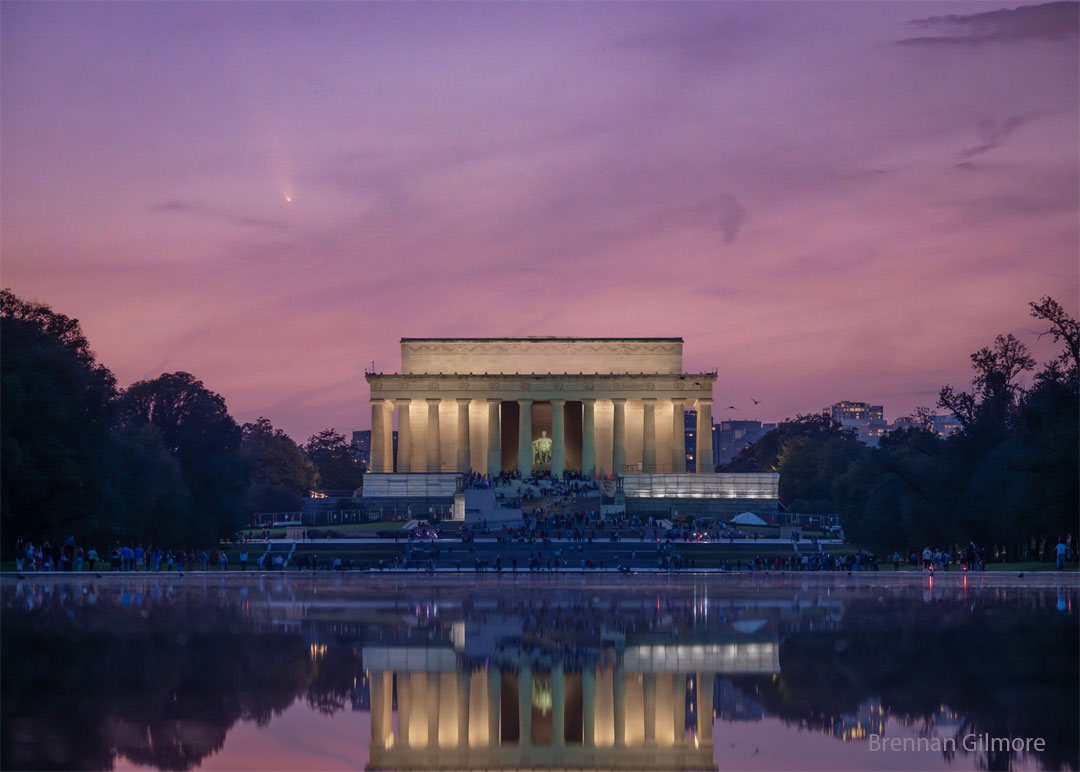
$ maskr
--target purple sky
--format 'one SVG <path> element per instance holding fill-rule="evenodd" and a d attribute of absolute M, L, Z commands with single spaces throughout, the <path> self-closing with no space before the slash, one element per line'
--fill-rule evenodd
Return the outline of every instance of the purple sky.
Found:
<path fill-rule="evenodd" d="M 395 371 L 400 336 L 683 336 L 688 370 L 719 369 L 714 416 L 776 420 L 847 398 L 882 403 L 889 419 L 934 402 L 940 385 L 969 383 L 968 354 L 1009 330 L 1036 344 L 1026 302 L 1051 293 L 1075 315 L 1080 294 L 1078 4 L 1022 5 L 1011 3 L 536 3 L 532 4 L 314 3 L 4 3 L 0 8 L 0 243 L 3 285 L 80 319 L 95 349 L 123 383 L 185 369 L 225 396 L 239 421 L 265 415 L 300 441 L 327 425 L 348 432 L 370 422 L 364 367 Z"/>

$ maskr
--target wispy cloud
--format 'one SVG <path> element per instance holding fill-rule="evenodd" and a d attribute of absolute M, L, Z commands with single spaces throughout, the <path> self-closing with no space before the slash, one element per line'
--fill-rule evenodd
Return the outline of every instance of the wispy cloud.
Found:
<path fill-rule="evenodd" d="M 963 15 L 952 14 L 909 21 L 912 27 L 922 30 L 925 34 L 897 41 L 902 44 L 935 45 L 973 45 L 989 43 L 1011 43 L 1035 40 L 1060 40 L 1077 37 L 1080 32 L 1080 2 L 1055 2 L 1051 3 Z"/>

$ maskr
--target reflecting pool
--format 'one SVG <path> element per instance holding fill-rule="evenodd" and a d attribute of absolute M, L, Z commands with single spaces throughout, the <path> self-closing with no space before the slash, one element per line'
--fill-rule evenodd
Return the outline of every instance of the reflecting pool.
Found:
<path fill-rule="evenodd" d="M 812 574 L 539 576 L 207 574 L 58 575 L 2 580 L 0 763 L 4 769 L 255 769 L 480 770 L 569 768 L 594 770 L 1077 769 L 1080 764 L 1077 576 Z"/>

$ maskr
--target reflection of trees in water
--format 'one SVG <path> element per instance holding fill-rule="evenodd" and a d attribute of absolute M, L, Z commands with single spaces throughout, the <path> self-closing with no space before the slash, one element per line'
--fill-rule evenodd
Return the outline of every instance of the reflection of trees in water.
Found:
<path fill-rule="evenodd" d="M 1075 685 L 1080 681 L 1076 645 L 1080 632 L 1076 616 L 1039 612 L 1015 603 L 981 607 L 954 602 L 935 603 L 851 601 L 839 631 L 793 633 L 782 642 L 780 653 L 781 675 L 777 678 L 744 677 L 732 679 L 738 688 L 762 704 L 767 711 L 797 726 L 828 731 L 842 715 L 855 713 L 860 705 L 876 697 L 891 716 L 925 727 L 931 726 L 944 704 L 963 717 L 955 732 L 958 749 L 963 735 L 988 733 L 993 737 L 1045 737 L 1046 751 L 1036 755 L 1043 769 L 1077 769 L 1080 765 L 1080 730 L 1077 725 L 1080 701 Z M 1017 754 L 1001 753 L 986 757 L 986 769 L 1009 770 Z"/>
<path fill-rule="evenodd" d="M 314 658 L 299 635 L 253 634 L 240 609 L 201 604 L 149 610 L 145 619 L 133 609 L 96 608 L 93 621 L 69 619 L 63 614 L 25 618 L 5 610 L 2 660 L 5 664 L 0 707 L 0 766 L 6 769 L 110 769 L 117 756 L 163 769 L 189 769 L 222 747 L 228 730 L 240 719 L 264 725 L 304 694 L 310 705 L 324 712 L 343 708 L 357 660 L 351 648 L 328 652 L 326 657 Z"/>

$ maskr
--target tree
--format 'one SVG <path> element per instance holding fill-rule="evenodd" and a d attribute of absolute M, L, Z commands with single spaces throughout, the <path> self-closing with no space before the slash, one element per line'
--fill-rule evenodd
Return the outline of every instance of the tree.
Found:
<path fill-rule="evenodd" d="M 1065 348 L 1057 359 L 1074 380 L 1080 367 L 1080 323 L 1067 314 L 1057 301 L 1045 295 L 1039 302 L 1029 302 L 1032 317 L 1050 323 L 1050 329 L 1040 333 L 1039 337 L 1050 334 L 1055 342 L 1065 342 Z"/>
<path fill-rule="evenodd" d="M 354 490 L 362 486 L 363 472 L 359 462 L 343 436 L 333 428 L 328 428 L 310 437 L 304 449 L 317 468 L 322 487 L 329 490 Z"/>
<path fill-rule="evenodd" d="M 151 425 L 157 431 L 166 449 L 178 462 L 184 482 L 191 496 L 192 508 L 184 533 L 192 545 L 231 535 L 243 524 L 244 499 L 248 486 L 248 473 L 241 452 L 241 429 L 228 413 L 224 398 L 208 389 L 189 373 L 178 372 L 159 376 L 153 380 L 134 383 L 120 398 L 125 426 Z"/>
<path fill-rule="evenodd" d="M 116 386 L 112 372 L 98 364 L 77 320 L 55 312 L 45 304 L 20 299 L 7 289 L 0 292 L 0 451 L 0 514 L 6 545 L 21 535 L 35 540 L 80 535 L 95 526 L 94 521 L 119 491 L 109 489 L 99 472 L 101 449 L 109 446 L 115 406 Z"/>
<path fill-rule="evenodd" d="M 780 496 L 795 511 L 821 513 L 837 511 L 832 494 L 832 483 L 857 457 L 866 452 L 866 448 L 856 439 L 854 434 L 833 421 L 829 416 L 813 414 L 799 416 L 794 420 L 780 423 L 754 443 L 741 451 L 724 470 L 730 472 L 755 471 L 780 473 Z"/>
<path fill-rule="evenodd" d="M 248 496 L 249 510 L 255 512 L 264 511 L 293 511 L 300 508 L 302 495 L 319 486 L 319 476 L 314 464 L 294 441 L 280 429 L 275 429 L 269 419 L 260 416 L 256 421 L 242 425 L 242 452 L 250 470 L 252 484 Z"/>
<path fill-rule="evenodd" d="M 1023 373 L 1034 369 L 1035 361 L 1030 355 L 1026 345 L 1010 334 L 997 336 L 993 347 L 984 347 L 971 355 L 972 368 L 976 371 L 972 381 L 974 393 L 957 392 L 949 385 L 942 387 L 939 396 L 939 406 L 947 409 L 954 413 L 965 428 L 980 421 L 994 428 L 1004 428 L 1013 417 L 1017 399 L 1021 391 L 1017 378 Z"/>

